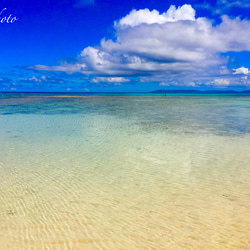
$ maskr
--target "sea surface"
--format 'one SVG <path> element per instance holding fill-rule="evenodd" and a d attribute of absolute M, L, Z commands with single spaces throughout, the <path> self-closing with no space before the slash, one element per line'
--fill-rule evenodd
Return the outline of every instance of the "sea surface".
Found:
<path fill-rule="evenodd" d="M 100 95 L 24 94 L 9 94 L 5 93 L 0 95 L 0 250 L 67 249 L 137 250 L 219 249 L 250 249 L 250 95 L 130 95 L 106 94 Z"/>

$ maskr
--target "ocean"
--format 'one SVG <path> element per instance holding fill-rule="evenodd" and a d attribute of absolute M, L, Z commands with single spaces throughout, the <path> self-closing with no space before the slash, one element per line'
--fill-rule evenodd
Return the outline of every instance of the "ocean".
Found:
<path fill-rule="evenodd" d="M 189 95 L 175 94 L 164 96 L 160 94 L 39 94 L 1 93 L 0 98 L 0 250 L 31 249 L 105 249 L 109 250 L 158 249 L 176 250 L 181 249 L 250 249 L 250 95 Z"/>

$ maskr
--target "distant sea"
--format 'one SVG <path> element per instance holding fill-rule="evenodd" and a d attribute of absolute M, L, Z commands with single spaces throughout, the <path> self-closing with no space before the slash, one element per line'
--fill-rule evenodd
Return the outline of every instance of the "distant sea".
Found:
<path fill-rule="evenodd" d="M 0 249 L 6 250 L 25 249 L 105 249 L 111 250 L 130 249 L 250 249 L 250 95 L 246 94 L 166 94 L 160 93 L 137 94 L 107 94 L 17 93 L 0 93 Z"/>

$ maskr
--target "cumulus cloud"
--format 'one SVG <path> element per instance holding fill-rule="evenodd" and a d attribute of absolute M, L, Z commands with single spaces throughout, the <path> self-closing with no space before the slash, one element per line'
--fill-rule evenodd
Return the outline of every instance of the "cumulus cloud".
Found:
<path fill-rule="evenodd" d="M 168 11 L 161 14 L 156 10 L 154 10 L 150 11 L 149 9 L 133 10 L 126 16 L 122 18 L 117 22 L 116 20 L 115 23 L 115 27 L 120 28 L 133 27 L 137 26 L 141 24 L 152 24 L 156 23 L 161 24 L 168 22 L 175 22 L 181 20 L 195 20 L 195 10 L 189 5 L 186 4 L 182 6 L 177 8 L 174 5 L 170 6 L 170 7 Z"/>
<path fill-rule="evenodd" d="M 234 68 L 235 72 L 232 74 L 246 74 L 244 75 L 250 74 L 250 73 L 249 69 L 242 66 L 242 67 L 235 69 Z"/>
<path fill-rule="evenodd" d="M 99 46 L 93 47 L 89 46 L 82 51 L 77 62 L 73 64 L 65 63 L 57 66 L 35 65 L 31 69 L 42 70 L 61 71 L 69 73 L 80 72 L 86 75 L 97 77 L 92 80 L 93 84 L 104 80 L 108 83 L 112 83 L 119 78 L 121 83 L 129 82 L 127 78 L 133 77 L 157 79 L 159 82 L 176 82 L 180 81 L 184 84 L 189 84 L 202 79 L 205 81 L 213 74 L 218 76 L 226 72 L 225 66 L 228 58 L 220 56 L 220 53 L 225 53 L 229 51 L 241 52 L 242 51 L 250 51 L 250 32 L 246 32 L 250 27 L 250 21 L 238 18 L 232 19 L 227 16 L 222 16 L 222 22 L 215 26 L 212 21 L 204 17 L 195 18 L 195 11 L 191 5 L 184 5 L 180 7 L 171 6 L 168 11 L 161 14 L 156 10 L 151 11 L 147 9 L 139 10 L 132 10 L 128 15 L 113 23 L 116 30 L 116 37 L 112 40 L 102 39 Z M 231 84 L 226 81 L 217 80 L 213 83 L 224 84 Z"/>

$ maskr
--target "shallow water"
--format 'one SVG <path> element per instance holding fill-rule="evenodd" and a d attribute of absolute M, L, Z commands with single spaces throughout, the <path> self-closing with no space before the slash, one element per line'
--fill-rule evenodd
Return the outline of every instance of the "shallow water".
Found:
<path fill-rule="evenodd" d="M 250 96 L 123 96 L 115 95 L 64 97 L 53 95 L 12 95 L 0 97 L 0 249 L 144 249 L 250 249 L 250 125 Z"/>

